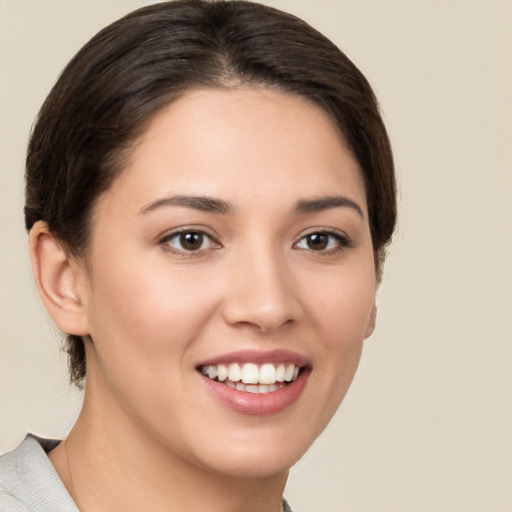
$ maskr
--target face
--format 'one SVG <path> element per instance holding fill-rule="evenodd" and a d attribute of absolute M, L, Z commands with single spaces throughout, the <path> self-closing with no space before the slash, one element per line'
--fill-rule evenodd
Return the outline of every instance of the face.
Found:
<path fill-rule="evenodd" d="M 117 425 L 132 427 L 169 455 L 189 464 L 228 475 L 260 476 L 286 471 L 306 450 L 331 419 L 350 385 L 360 358 L 363 339 L 372 332 L 376 281 L 364 186 L 356 160 L 323 110 L 301 98 L 260 89 L 200 90 L 189 92 L 157 115 L 143 135 L 122 175 L 100 199 L 94 213 L 85 305 L 91 341 L 87 348 L 88 393 L 94 394 L 95 408 Z"/>

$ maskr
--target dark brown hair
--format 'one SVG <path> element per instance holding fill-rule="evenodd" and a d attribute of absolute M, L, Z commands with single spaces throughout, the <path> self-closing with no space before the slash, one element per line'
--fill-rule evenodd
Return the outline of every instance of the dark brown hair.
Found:
<path fill-rule="evenodd" d="M 28 231 L 39 220 L 43 220 L 70 255 L 84 258 L 90 233 L 91 212 L 95 203 L 122 170 L 125 158 L 148 122 L 156 112 L 189 89 L 198 87 L 227 88 L 242 84 L 270 87 L 306 98 L 323 108 L 338 126 L 359 162 L 365 183 L 370 226 L 377 268 L 380 273 L 386 244 L 390 241 L 396 221 L 396 200 L 393 158 L 387 134 L 379 112 L 378 103 L 368 82 L 351 61 L 327 38 L 298 18 L 263 5 L 242 1 L 179 0 L 150 6 L 135 11 L 102 30 L 85 45 L 66 67 L 44 103 L 33 130 L 27 153 L 25 223 Z M 66 348 L 69 355 L 71 379 L 77 386 L 82 383 L 86 373 L 84 344 L 80 336 L 68 335 Z"/>

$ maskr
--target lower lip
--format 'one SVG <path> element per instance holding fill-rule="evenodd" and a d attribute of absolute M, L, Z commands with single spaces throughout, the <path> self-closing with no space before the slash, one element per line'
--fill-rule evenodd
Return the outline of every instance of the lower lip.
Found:
<path fill-rule="evenodd" d="M 253 393 L 241 391 L 231 388 L 224 384 L 199 374 L 200 377 L 214 397 L 230 409 L 238 413 L 249 415 L 270 415 L 279 413 L 289 407 L 297 401 L 301 395 L 307 382 L 310 372 L 305 368 L 299 375 L 295 381 L 275 391 L 266 393 Z"/>

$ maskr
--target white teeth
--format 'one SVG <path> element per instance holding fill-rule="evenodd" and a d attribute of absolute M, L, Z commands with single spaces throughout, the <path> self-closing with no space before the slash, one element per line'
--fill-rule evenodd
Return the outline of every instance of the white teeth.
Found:
<path fill-rule="evenodd" d="M 273 392 L 284 387 L 285 384 L 296 380 L 300 372 L 300 368 L 292 363 L 275 365 L 271 363 L 266 363 L 260 366 L 254 363 L 246 363 L 242 365 L 236 363 L 232 363 L 228 365 L 221 364 L 204 366 L 200 368 L 201 373 L 213 380 L 223 382 L 230 387 L 242 391 L 253 393 L 266 393 Z"/>
<path fill-rule="evenodd" d="M 245 363 L 242 368 L 242 374 L 241 378 L 243 383 L 250 384 L 258 384 L 259 380 L 259 374 L 258 365 L 251 363 Z"/>
<path fill-rule="evenodd" d="M 215 366 L 209 366 L 208 369 L 208 375 L 210 379 L 215 379 L 216 376 L 217 378 L 217 367 Z"/>
<path fill-rule="evenodd" d="M 241 391 L 256 394 L 264 394 L 276 391 L 284 387 L 284 383 L 275 384 L 269 385 L 263 385 L 245 384 L 241 382 L 234 383 L 228 380 L 226 383 L 229 387 Z"/>
<path fill-rule="evenodd" d="M 217 365 L 217 377 L 220 382 L 222 382 L 226 380 L 228 376 L 228 370 L 226 366 L 221 364 Z"/>
<path fill-rule="evenodd" d="M 276 381 L 276 369 L 273 364 L 264 364 L 261 368 L 259 372 L 259 384 L 274 384 Z"/>
<path fill-rule="evenodd" d="M 240 367 L 237 363 L 233 363 L 229 365 L 228 373 L 228 377 L 230 381 L 236 382 L 240 380 L 241 378 L 241 371 Z"/>
<path fill-rule="evenodd" d="M 293 364 L 290 364 L 286 366 L 286 367 L 284 379 L 286 382 L 290 382 L 294 379 L 293 378 L 295 367 Z"/>

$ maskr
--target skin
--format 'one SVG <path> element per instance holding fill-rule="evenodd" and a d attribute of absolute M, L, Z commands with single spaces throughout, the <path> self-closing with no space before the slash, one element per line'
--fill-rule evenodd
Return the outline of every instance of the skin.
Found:
<path fill-rule="evenodd" d="M 290 466 L 300 458 L 328 423 L 349 388 L 360 358 L 363 340 L 374 331 L 376 279 L 364 186 L 358 164 L 326 113 L 305 99 L 264 89 L 242 88 L 230 90 L 193 90 L 157 114 L 138 143 L 124 172 L 96 204 L 87 266 L 67 256 L 41 222 L 31 232 L 31 252 L 36 280 L 48 311 L 62 331 L 86 336 L 87 384 L 82 413 L 66 441 L 49 455 L 80 510 L 181 510 L 277 512 Z M 239 350 L 268 351 L 279 347 L 306 357 L 311 374 L 299 399 L 280 413 L 261 416 L 241 414 L 219 403 L 206 388 L 196 368 L 199 362 Z M 209 197 L 229 203 L 229 213 L 205 211 L 182 205 L 154 203 L 176 195 Z M 207 233 L 199 250 L 185 252 L 174 233 L 179 227 Z M 297 211 L 297 202 L 340 195 L 355 203 L 306 211 Z M 308 233 L 331 231 L 326 249 L 310 248 Z M 349 240 L 348 246 L 335 235 Z"/>

